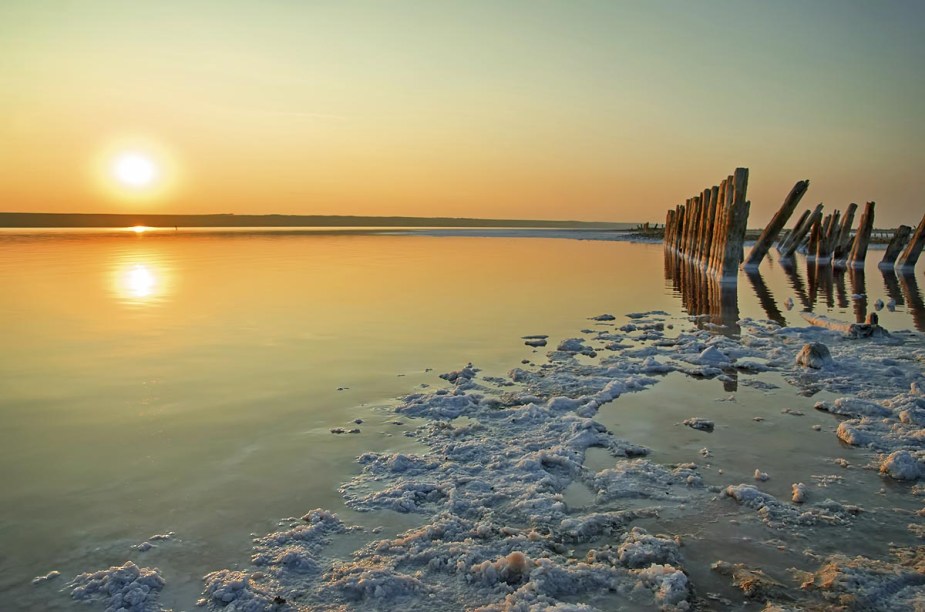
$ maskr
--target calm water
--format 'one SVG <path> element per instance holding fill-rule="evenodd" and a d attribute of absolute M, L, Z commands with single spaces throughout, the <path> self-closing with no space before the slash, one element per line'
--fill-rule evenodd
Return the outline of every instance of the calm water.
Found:
<path fill-rule="evenodd" d="M 720 294 L 680 281 L 685 272 L 664 265 L 661 245 L 540 238 L 431 237 L 330 231 L 306 233 L 0 232 L 0 416 L 0 604 L 65 609 L 69 600 L 55 593 L 65 582 L 33 588 L 30 578 L 56 568 L 68 576 L 130 560 L 162 568 L 169 583 L 161 601 L 187 610 L 195 600 L 203 573 L 248 562 L 251 533 L 271 530 L 278 520 L 322 505 L 361 523 L 401 530 L 412 518 L 355 515 L 345 510 L 335 488 L 357 471 L 352 458 L 365 450 L 414 449 L 387 409 L 391 399 L 425 385 L 440 385 L 436 375 L 471 362 L 496 375 L 536 355 L 518 337 L 528 334 L 549 334 L 553 344 L 589 325 L 587 316 L 659 309 L 676 314 L 693 313 L 734 328 L 735 318 L 749 316 L 802 325 L 798 312 L 804 306 L 847 320 L 863 317 L 877 299 L 897 301 L 896 312 L 880 311 L 886 328 L 925 328 L 925 309 L 916 277 L 883 276 L 875 267 L 881 253 L 872 251 L 866 274 L 809 275 L 803 263 L 788 271 L 771 261 L 757 278 L 740 277 L 738 294 Z M 177 537 L 142 555 L 129 548 L 154 534 L 175 531 Z M 360 435 L 334 436 L 329 430 L 363 418 Z M 644 439 L 646 429 L 638 418 L 635 430 Z"/>

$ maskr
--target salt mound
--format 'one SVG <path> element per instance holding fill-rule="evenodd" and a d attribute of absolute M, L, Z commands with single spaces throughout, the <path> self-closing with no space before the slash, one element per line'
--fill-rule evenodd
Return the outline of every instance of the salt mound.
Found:
<path fill-rule="evenodd" d="M 140 568 L 130 561 L 119 567 L 113 566 L 108 569 L 79 575 L 68 585 L 73 588 L 71 595 L 74 599 L 82 601 L 101 600 L 106 604 L 107 610 L 131 612 L 146 612 L 154 608 L 158 594 L 163 589 L 165 582 L 157 569 Z"/>

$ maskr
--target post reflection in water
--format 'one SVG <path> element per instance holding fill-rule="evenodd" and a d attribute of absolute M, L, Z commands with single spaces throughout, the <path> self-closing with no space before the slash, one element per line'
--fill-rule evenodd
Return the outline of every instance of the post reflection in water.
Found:
<path fill-rule="evenodd" d="M 665 279 L 672 282 L 672 288 L 681 298 L 683 308 L 691 315 L 697 318 L 696 325 L 702 328 L 708 323 L 719 328 L 724 335 L 740 334 L 737 289 L 735 284 L 724 284 L 705 272 L 700 265 L 666 252 L 664 262 Z"/>
<path fill-rule="evenodd" d="M 852 299 L 854 303 L 854 312 L 857 323 L 864 323 L 867 315 L 868 303 L 865 276 L 865 271 L 861 268 L 854 268 L 849 266 L 847 271 L 852 292 Z"/>
<path fill-rule="evenodd" d="M 777 305 L 773 295 L 759 272 L 755 271 L 746 271 L 746 275 L 752 285 L 754 292 L 767 316 L 771 320 L 782 326 L 788 325 L 784 315 Z"/>
<path fill-rule="evenodd" d="M 804 310 L 810 312 L 813 308 L 813 303 L 810 299 L 803 281 L 799 274 L 797 269 L 793 261 L 781 262 L 781 267 L 788 279 L 790 285 L 796 294 Z"/>
<path fill-rule="evenodd" d="M 900 287 L 896 273 L 891 267 L 890 269 L 881 269 L 886 293 L 889 298 L 894 302 L 896 306 L 901 306 L 905 304 L 904 296 Z"/>
<path fill-rule="evenodd" d="M 847 309 L 850 302 L 847 292 L 845 280 L 845 268 L 840 268 L 833 271 L 838 307 L 842 309 Z"/>
<path fill-rule="evenodd" d="M 905 300 L 907 308 L 912 317 L 915 328 L 919 331 L 925 332 L 925 302 L 913 271 L 908 274 L 899 274 L 899 281 Z"/>
<path fill-rule="evenodd" d="M 156 303 L 164 299 L 167 293 L 169 276 L 164 265 L 158 258 L 147 254 L 127 255 L 120 258 L 113 267 L 113 276 L 112 289 L 117 298 L 122 302 L 139 305 Z"/>
<path fill-rule="evenodd" d="M 809 286 L 809 293 L 810 311 L 819 300 L 820 291 L 825 299 L 826 306 L 831 309 L 834 305 L 834 277 L 832 267 L 824 265 L 817 265 L 811 262 L 807 262 L 807 275 Z"/>

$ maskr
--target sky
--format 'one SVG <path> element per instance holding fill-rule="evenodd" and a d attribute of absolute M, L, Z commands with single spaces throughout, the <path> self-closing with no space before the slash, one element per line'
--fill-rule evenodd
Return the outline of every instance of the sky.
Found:
<path fill-rule="evenodd" d="M 827 210 L 877 200 L 877 227 L 916 224 L 925 210 L 925 7 L 921 1 L 792 0 L 566 1 L 206 1 L 3 0 L 0 4 L 0 210 L 32 212 L 116 212 L 391 215 L 662 222 L 666 210 L 725 178 L 738 166 L 750 167 L 751 227 L 766 223 L 798 179 L 811 180 L 803 206 L 824 202 Z M 114 168 L 127 152 L 143 156 L 157 170 L 143 186 L 123 184 Z"/>

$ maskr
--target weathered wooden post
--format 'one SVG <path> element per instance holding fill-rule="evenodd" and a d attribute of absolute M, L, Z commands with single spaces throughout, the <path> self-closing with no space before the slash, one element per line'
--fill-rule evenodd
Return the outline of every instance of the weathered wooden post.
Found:
<path fill-rule="evenodd" d="M 831 216 L 827 215 L 824 220 L 817 219 L 815 223 L 811 226 L 809 241 L 806 253 L 806 258 L 807 262 L 814 262 L 823 230 L 824 224 L 831 221 Z"/>
<path fill-rule="evenodd" d="M 879 269 L 892 269 L 898 256 L 906 245 L 912 232 L 912 227 L 905 225 L 900 225 L 895 231 L 891 240 L 888 245 L 884 256 L 878 265 Z"/>
<path fill-rule="evenodd" d="M 750 202 L 746 198 L 748 179 L 748 168 L 737 168 L 734 173 L 732 202 L 725 222 L 724 241 L 719 269 L 714 272 L 721 282 L 735 282 L 741 258 L 750 206 Z"/>
<path fill-rule="evenodd" d="M 709 259 L 711 248 L 712 250 L 713 230 L 713 226 L 715 222 L 717 201 L 719 190 L 719 186 L 713 186 L 710 190 L 708 201 L 704 218 L 704 223 L 702 235 L 702 249 L 700 255 L 700 259 L 701 265 Z"/>
<path fill-rule="evenodd" d="M 898 260 L 898 266 L 905 272 L 913 270 L 925 245 L 925 217 L 924 215 L 918 226 L 912 239 Z"/>
<path fill-rule="evenodd" d="M 725 240 L 727 235 L 726 228 L 734 193 L 734 175 L 729 175 L 724 183 L 725 187 L 725 191 L 718 204 L 716 220 L 713 237 L 710 259 L 706 267 L 707 271 L 711 274 L 715 274 L 720 270 L 725 246 Z"/>
<path fill-rule="evenodd" d="M 774 248 L 776 248 L 778 253 L 784 250 L 784 246 L 790 241 L 790 238 L 797 229 L 801 228 L 806 221 L 810 214 L 810 211 L 804 209 L 803 213 L 793 226 L 793 229 L 783 235 Z"/>
<path fill-rule="evenodd" d="M 764 230 L 750 252 L 744 264 L 745 269 L 756 270 L 799 203 L 809 186 L 809 180 L 803 180 L 797 182 L 788 195 L 781 207 Z"/>
<path fill-rule="evenodd" d="M 840 230 L 839 222 L 840 218 L 840 212 L 835 210 L 824 226 L 821 238 L 817 246 L 816 257 L 816 261 L 817 265 L 828 265 L 831 261 L 832 252 L 834 248 L 834 243 Z"/>
<path fill-rule="evenodd" d="M 822 220 L 822 204 L 818 204 L 815 209 L 803 225 L 803 227 L 797 228 L 794 233 L 787 242 L 780 254 L 781 261 L 789 259 L 793 259 L 793 254 L 801 244 L 815 224 Z"/>
<path fill-rule="evenodd" d="M 780 252 L 781 260 L 792 259 L 794 253 L 803 240 L 810 231 L 814 224 L 821 220 L 823 206 L 821 203 L 816 206 L 814 210 L 800 227 L 796 227 Z"/>
<path fill-rule="evenodd" d="M 875 202 L 867 202 L 865 209 L 860 221 L 858 231 L 847 262 L 850 267 L 857 268 L 863 268 L 864 266 L 869 242 L 874 222 L 874 214 Z"/>
<path fill-rule="evenodd" d="M 851 203 L 846 210 L 841 226 L 833 254 L 833 260 L 837 266 L 843 267 L 852 245 L 851 234 L 851 229 L 858 206 L 856 203 Z"/>

